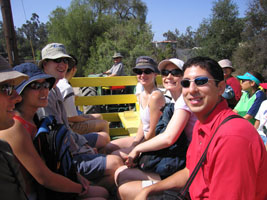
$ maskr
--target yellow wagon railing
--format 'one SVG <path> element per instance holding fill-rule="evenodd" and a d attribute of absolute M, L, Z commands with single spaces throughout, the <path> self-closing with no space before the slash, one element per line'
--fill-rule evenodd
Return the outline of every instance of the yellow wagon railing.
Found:
<path fill-rule="evenodd" d="M 110 105 L 119 106 L 122 104 L 135 104 L 135 107 L 133 109 L 121 112 L 117 112 L 101 113 L 104 119 L 110 122 L 121 122 L 122 127 L 110 128 L 110 136 L 134 135 L 137 131 L 140 122 L 138 105 L 136 95 L 132 93 L 133 94 L 124 94 L 108 95 L 86 96 L 75 96 L 75 104 L 80 107 L 87 105 Z M 116 86 L 136 86 L 137 82 L 136 76 L 117 76 L 115 77 L 76 77 L 71 79 L 71 83 L 72 87 L 99 87 L 97 88 Z M 161 85 L 161 77 L 157 75 L 157 83 Z"/>

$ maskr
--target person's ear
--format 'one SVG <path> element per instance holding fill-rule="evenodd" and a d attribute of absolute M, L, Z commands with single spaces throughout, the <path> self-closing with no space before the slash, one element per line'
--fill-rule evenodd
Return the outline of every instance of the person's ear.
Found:
<path fill-rule="evenodd" d="M 218 86 L 219 95 L 222 95 L 224 93 L 226 85 L 226 82 L 223 80 L 219 82 L 217 88 Z"/>

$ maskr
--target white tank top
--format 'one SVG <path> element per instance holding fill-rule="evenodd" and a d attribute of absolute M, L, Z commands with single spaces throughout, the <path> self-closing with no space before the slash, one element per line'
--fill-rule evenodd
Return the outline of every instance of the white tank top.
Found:
<path fill-rule="evenodd" d="M 142 122 L 143 126 L 144 136 L 146 135 L 149 130 L 150 126 L 150 112 L 148 104 L 146 106 L 144 109 L 142 106 L 142 100 L 141 95 L 143 95 L 143 92 L 142 92 L 139 98 L 140 108 L 140 118 Z M 149 96 L 148 98 L 148 102 L 149 104 L 150 98 L 150 97 L 153 93 L 153 92 L 158 90 L 154 90 Z"/>

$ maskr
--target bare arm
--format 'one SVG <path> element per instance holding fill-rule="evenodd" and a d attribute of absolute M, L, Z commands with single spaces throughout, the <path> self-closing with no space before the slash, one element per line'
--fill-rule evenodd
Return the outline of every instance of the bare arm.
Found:
<path fill-rule="evenodd" d="M 254 124 L 254 126 L 257 130 L 259 128 L 260 122 L 259 120 L 256 120 Z"/>
<path fill-rule="evenodd" d="M 28 132 L 24 128 L 21 123 L 15 120 L 15 125 L 11 128 L 5 131 L 5 138 L 10 144 L 15 155 L 28 172 L 35 178 L 38 183 L 52 190 L 63 192 L 67 192 L 80 193 L 82 190 L 82 185 L 74 182 L 69 179 L 65 177 L 55 173 L 48 169 L 39 155 L 36 150 L 32 142 L 32 140 Z"/>
<path fill-rule="evenodd" d="M 248 114 L 247 114 L 244 116 L 242 117 L 248 120 L 252 119 L 254 117 Z"/>
<path fill-rule="evenodd" d="M 183 187 L 189 177 L 189 171 L 187 168 L 183 168 L 185 169 L 179 171 L 165 179 L 164 179 L 161 181 L 148 187 L 143 188 L 141 192 L 136 196 L 135 200 L 143 200 L 147 199 L 148 196 L 151 195 L 157 194 L 165 190 L 174 189 L 178 189 Z"/>
<path fill-rule="evenodd" d="M 127 160 L 126 159 L 126 163 L 129 167 L 133 165 L 133 160 L 142 152 L 146 152 L 159 150 L 170 146 L 179 138 L 187 123 L 190 117 L 190 113 L 187 111 L 182 109 L 178 109 L 176 110 L 175 110 L 173 115 L 165 131 L 161 134 L 160 134 L 155 137 L 136 146 L 130 153 Z"/>
<path fill-rule="evenodd" d="M 145 140 L 148 140 L 154 137 L 155 136 L 155 132 L 156 126 L 159 120 L 162 113 L 160 110 L 165 104 L 165 100 L 163 94 L 159 91 L 157 91 L 152 94 L 151 95 L 148 103 L 150 115 L 150 126 L 149 130 L 146 135 L 145 138 Z"/>

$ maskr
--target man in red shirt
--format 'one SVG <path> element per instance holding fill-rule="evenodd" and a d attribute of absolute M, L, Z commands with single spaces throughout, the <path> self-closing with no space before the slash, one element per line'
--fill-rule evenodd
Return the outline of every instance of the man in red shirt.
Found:
<path fill-rule="evenodd" d="M 230 99 L 227 99 L 227 100 L 229 107 L 233 109 L 240 99 L 242 94 L 241 90 L 241 86 L 239 80 L 232 76 L 232 72 L 236 71 L 235 70 L 232 66 L 232 65 L 231 61 L 227 59 L 223 59 L 218 62 L 221 67 L 223 70 L 224 74 L 224 78 L 226 82 L 227 85 L 231 86 L 234 92 L 234 97 Z"/>
<path fill-rule="evenodd" d="M 259 135 L 253 126 L 246 120 L 239 118 L 234 118 L 223 125 L 219 128 L 208 149 L 207 156 L 204 162 L 200 168 L 189 189 L 191 200 L 200 199 L 224 199 L 231 200 L 235 199 L 250 200 L 262 200 L 267 198 L 267 192 L 266 188 L 267 182 L 267 153 Z M 198 119 L 193 130 L 193 137 L 187 153 L 186 168 L 155 184 L 145 188 L 138 195 L 135 199 L 143 199 L 152 194 L 156 194 L 166 190 L 175 188 L 180 189 L 184 186 L 199 160 L 212 136 L 215 130 L 226 117 L 234 114 L 227 104 L 226 100 L 221 97 L 225 88 L 225 84 L 222 69 L 216 61 L 206 57 L 195 57 L 187 61 L 184 65 L 184 75 L 181 84 L 183 87 L 183 94 L 185 102 Z"/>

